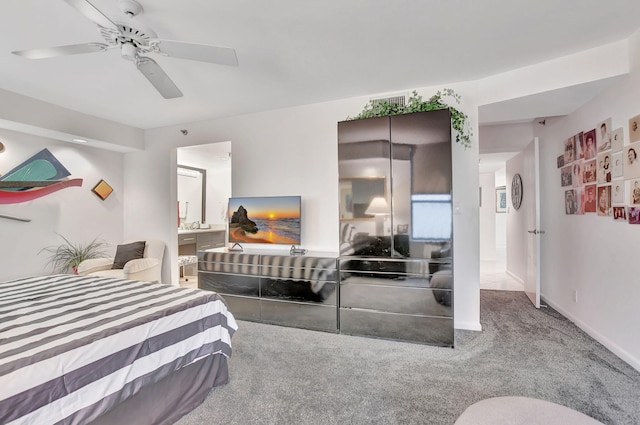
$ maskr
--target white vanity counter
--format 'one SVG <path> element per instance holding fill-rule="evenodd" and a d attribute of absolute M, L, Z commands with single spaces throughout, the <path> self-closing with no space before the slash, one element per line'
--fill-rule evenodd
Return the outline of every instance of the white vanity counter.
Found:
<path fill-rule="evenodd" d="M 178 229 L 178 235 L 187 234 L 203 233 L 208 232 L 225 232 L 226 230 L 226 225 L 222 224 L 223 225 L 209 225 L 211 226 L 207 228 L 191 229 Z"/>

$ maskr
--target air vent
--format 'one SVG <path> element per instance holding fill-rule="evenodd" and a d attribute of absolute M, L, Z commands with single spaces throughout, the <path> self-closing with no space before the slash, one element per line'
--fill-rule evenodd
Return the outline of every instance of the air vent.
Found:
<path fill-rule="evenodd" d="M 407 97 L 406 95 L 399 95 L 395 96 L 382 98 L 375 98 L 371 99 L 371 104 L 376 105 L 385 101 L 389 102 L 391 104 L 395 104 L 401 106 L 405 106 Z"/>

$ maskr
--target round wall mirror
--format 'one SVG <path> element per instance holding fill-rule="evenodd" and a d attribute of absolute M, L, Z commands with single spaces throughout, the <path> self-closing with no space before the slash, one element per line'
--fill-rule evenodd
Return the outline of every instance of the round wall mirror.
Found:
<path fill-rule="evenodd" d="M 513 176 L 511 190 L 511 198 L 513 207 L 517 210 L 521 207 L 523 193 L 522 180 L 521 175 L 517 173 Z"/>

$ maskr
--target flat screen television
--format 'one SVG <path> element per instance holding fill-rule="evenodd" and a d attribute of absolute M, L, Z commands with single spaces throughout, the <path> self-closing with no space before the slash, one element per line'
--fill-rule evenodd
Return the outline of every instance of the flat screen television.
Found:
<path fill-rule="evenodd" d="M 276 244 L 297 245 L 301 244 L 301 196 L 276 196 L 274 197 L 236 197 L 230 198 L 228 203 L 229 243 Z"/>

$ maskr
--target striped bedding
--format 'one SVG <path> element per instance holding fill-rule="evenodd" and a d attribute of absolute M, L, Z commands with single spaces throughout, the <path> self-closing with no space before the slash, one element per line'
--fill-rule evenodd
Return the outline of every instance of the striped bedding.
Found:
<path fill-rule="evenodd" d="M 215 293 L 160 284 L 90 276 L 54 275 L 16 280 L 0 284 L 0 424 L 81 424 L 89 422 L 134 394 L 142 387 L 153 384 L 183 367 L 210 355 L 231 356 L 231 338 L 238 326 L 222 299 Z"/>

